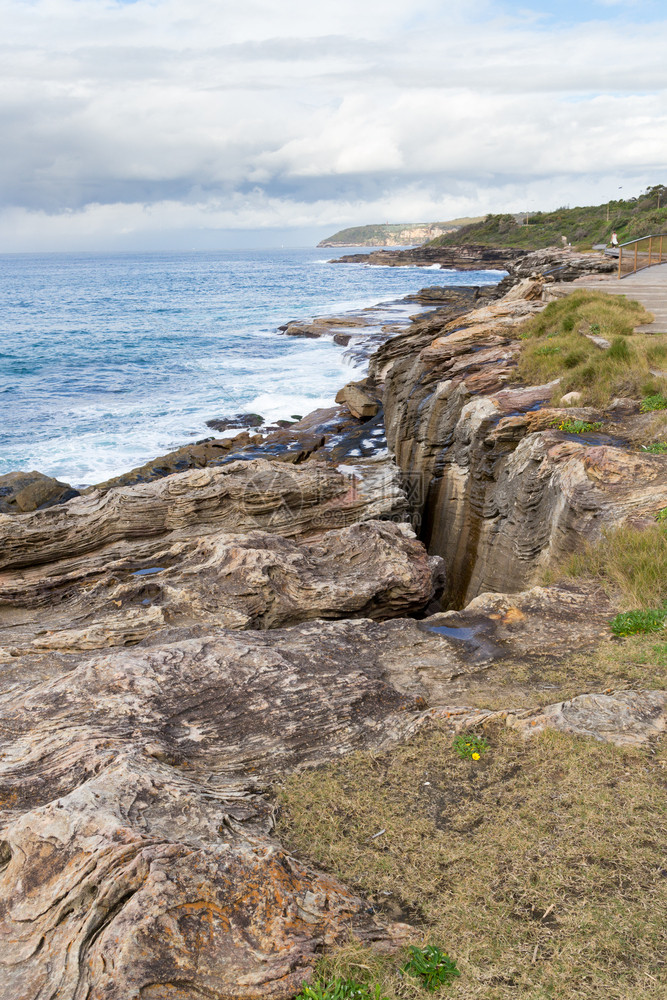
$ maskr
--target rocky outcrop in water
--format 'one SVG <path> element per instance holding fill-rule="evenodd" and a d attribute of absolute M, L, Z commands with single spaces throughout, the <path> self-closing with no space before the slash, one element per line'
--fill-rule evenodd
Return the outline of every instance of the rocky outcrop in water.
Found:
<path fill-rule="evenodd" d="M 513 262 L 519 260 L 526 255 L 527 251 L 514 248 L 500 248 L 477 245 L 462 245 L 460 246 L 438 247 L 423 246 L 404 250 L 380 250 L 365 254 L 348 254 L 336 259 L 332 263 L 362 263 L 376 265 L 397 267 L 404 266 L 417 266 L 426 267 L 437 265 L 443 268 L 454 268 L 458 270 L 505 270 Z"/>
<path fill-rule="evenodd" d="M 400 251 L 377 251 L 366 254 L 349 254 L 337 259 L 333 263 L 361 263 L 386 266 L 413 266 L 451 268 L 459 270 L 474 270 L 493 269 L 506 270 L 510 273 L 497 287 L 497 295 L 501 296 L 521 279 L 541 275 L 555 281 L 571 281 L 580 276 L 593 273 L 611 273 L 617 268 L 617 261 L 603 254 L 579 252 L 568 248 L 550 248 L 534 251 L 517 248 L 499 248 L 472 244 L 459 246 L 437 247 L 424 246 Z M 426 289 L 416 297 L 428 305 L 428 297 L 423 292 L 432 291 Z"/>
<path fill-rule="evenodd" d="M 18 514 L 46 508 L 63 503 L 79 495 L 79 491 L 64 483 L 36 471 L 29 472 L 18 471 L 0 475 L 0 514 Z"/>

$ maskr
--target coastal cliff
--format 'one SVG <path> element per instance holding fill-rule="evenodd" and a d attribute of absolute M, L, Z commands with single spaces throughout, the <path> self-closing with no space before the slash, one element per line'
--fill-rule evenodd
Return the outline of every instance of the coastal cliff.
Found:
<path fill-rule="evenodd" d="M 365 881 L 374 861 L 353 874 L 296 828 L 297 786 L 349 762 L 348 794 L 361 753 L 378 761 L 401 745 L 418 748 L 436 733 L 450 745 L 457 733 L 484 732 L 501 747 L 542 746 L 540 734 L 559 733 L 567 746 L 589 739 L 634 751 L 655 745 L 667 727 L 665 677 L 658 664 L 634 674 L 625 662 L 597 654 L 622 598 L 599 577 L 544 582 L 572 551 L 584 551 L 614 525 L 648 530 L 667 507 L 667 458 L 659 451 L 665 424 L 634 395 L 596 404 L 564 397 L 557 378 L 533 384 L 521 376 L 528 326 L 564 294 L 550 280 L 516 274 L 492 296 L 477 288 L 457 289 L 399 333 L 374 340 L 367 376 L 341 389 L 338 405 L 271 433 L 198 443 L 68 500 L 61 483 L 42 510 L 9 503 L 0 515 L 1 726 L 0 733 L 0 864 L 0 1000 L 33 1000 L 38 994 L 65 1000 L 289 1000 L 310 977 L 322 951 L 352 944 L 358 956 L 391 954 L 435 924 L 434 913 L 401 906 Z M 426 854 L 436 828 L 458 836 L 460 804 L 479 793 L 473 771 L 464 789 L 432 804 L 420 820 Z M 354 849 L 392 852 L 421 811 L 420 799 L 396 831 L 378 817 Z M 335 800 L 308 806 L 346 838 L 354 823 Z M 479 827 L 487 853 L 496 850 L 493 826 L 483 817 L 462 828 L 471 845 Z M 499 875 L 487 904 L 520 909 Z M 514 763 L 493 780 L 498 803 L 516 772 Z M 285 820 L 276 828 L 276 788 L 285 788 Z M 425 801 L 437 778 L 424 770 L 417 779 Z M 431 910 L 447 908 L 443 872 L 431 882 L 443 890 Z M 382 811 L 380 788 L 365 788 Z M 389 765 L 382 763 L 381 786 L 391 782 Z"/>
<path fill-rule="evenodd" d="M 368 225 L 346 228 L 319 242 L 318 247 L 370 246 L 375 247 L 385 246 L 389 247 L 419 244 L 429 241 L 443 235 L 455 232 L 462 227 L 481 221 L 481 217 L 468 217 L 442 222 L 425 223 L 385 224 Z"/>

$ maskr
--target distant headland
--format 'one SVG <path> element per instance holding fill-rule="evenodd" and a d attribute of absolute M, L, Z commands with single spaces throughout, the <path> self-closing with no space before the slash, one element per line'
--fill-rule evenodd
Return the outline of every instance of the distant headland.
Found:
<path fill-rule="evenodd" d="M 417 245 L 454 232 L 463 227 L 482 221 L 482 216 L 460 218 L 442 222 L 420 223 L 374 224 L 343 229 L 319 243 L 317 247 L 338 247 L 361 246 L 384 247 Z"/>

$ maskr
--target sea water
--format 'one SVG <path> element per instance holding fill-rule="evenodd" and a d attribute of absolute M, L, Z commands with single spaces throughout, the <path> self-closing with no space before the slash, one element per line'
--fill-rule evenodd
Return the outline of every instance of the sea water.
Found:
<path fill-rule="evenodd" d="M 341 349 L 329 339 L 307 340 L 281 336 L 276 327 L 290 320 L 328 315 L 402 297 L 426 285 L 478 284 L 498 282 L 502 272 L 466 272 L 329 263 L 324 250 L 311 248 L 267 251 L 164 253 L 0 255 L 0 474 L 19 469 L 35 469 L 78 486 L 101 481 L 211 433 L 205 421 L 242 412 L 258 412 L 269 421 L 306 413 L 318 406 L 330 406 L 339 387 L 354 376 Z"/>

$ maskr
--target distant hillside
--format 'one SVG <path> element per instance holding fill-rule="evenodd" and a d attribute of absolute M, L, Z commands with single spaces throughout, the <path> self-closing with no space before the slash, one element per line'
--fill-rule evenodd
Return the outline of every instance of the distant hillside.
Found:
<path fill-rule="evenodd" d="M 459 229 L 454 234 L 445 234 L 432 240 L 428 245 L 433 247 L 472 244 L 500 247 L 514 247 L 532 249 L 563 245 L 563 237 L 578 249 L 589 249 L 593 244 L 609 242 L 612 232 L 616 232 L 620 243 L 653 233 L 667 232 L 667 187 L 656 184 L 637 198 L 615 201 L 592 207 L 562 208 L 552 212 L 511 215 L 488 215 L 483 219 Z"/>
<path fill-rule="evenodd" d="M 443 222 L 427 223 L 380 224 L 346 228 L 320 242 L 317 247 L 371 246 L 375 247 L 390 246 L 407 246 L 420 244 L 445 234 L 453 232 L 462 226 L 481 221 L 482 217 L 468 217 Z"/>

